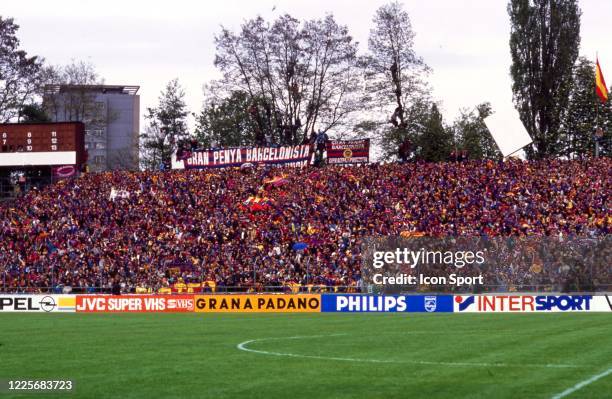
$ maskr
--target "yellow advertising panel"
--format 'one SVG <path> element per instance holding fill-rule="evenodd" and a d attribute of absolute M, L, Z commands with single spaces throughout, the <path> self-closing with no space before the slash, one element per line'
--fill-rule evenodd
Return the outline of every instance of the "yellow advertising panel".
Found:
<path fill-rule="evenodd" d="M 320 312 L 321 306 L 321 295 L 302 295 L 280 294 L 276 295 L 272 294 L 260 295 L 195 295 L 195 312 L 276 312 L 280 313 L 299 312 Z"/>
<path fill-rule="evenodd" d="M 60 310 L 64 309 L 68 310 L 70 309 L 74 310 L 76 306 L 76 296 L 60 296 L 58 299 L 58 306 Z"/>

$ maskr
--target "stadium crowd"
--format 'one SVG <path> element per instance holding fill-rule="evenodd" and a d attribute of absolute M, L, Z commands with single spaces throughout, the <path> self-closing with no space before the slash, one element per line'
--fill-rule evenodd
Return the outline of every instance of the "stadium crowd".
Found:
<path fill-rule="evenodd" d="M 374 164 L 360 166 L 293 169 L 264 167 L 158 172 L 134 172 L 120 171 L 91 174 L 32 191 L 18 200 L 0 205 L 0 283 L 4 291 L 37 291 L 46 287 L 77 292 L 111 291 L 118 286 L 122 292 L 157 292 L 198 287 L 206 291 L 235 287 L 245 290 L 259 290 L 270 286 L 287 287 L 321 285 L 360 289 L 361 239 L 371 235 L 424 236 L 515 236 L 600 237 L 609 234 L 612 224 L 610 205 L 612 161 L 607 157 L 585 161 L 477 161 L 440 163 Z M 486 275 L 485 282 L 509 288 L 515 285 L 558 283 L 561 265 L 535 267 L 529 265 Z M 602 270 L 588 271 L 609 284 L 610 270 L 605 264 Z"/>

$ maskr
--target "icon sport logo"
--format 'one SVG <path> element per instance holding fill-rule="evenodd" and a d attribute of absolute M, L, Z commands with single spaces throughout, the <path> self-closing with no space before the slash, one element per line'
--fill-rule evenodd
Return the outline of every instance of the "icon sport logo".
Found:
<path fill-rule="evenodd" d="M 475 303 L 475 297 L 473 296 L 464 297 L 460 296 L 455 296 L 455 301 L 458 305 L 458 310 L 461 311 L 465 311 L 467 308 Z"/>

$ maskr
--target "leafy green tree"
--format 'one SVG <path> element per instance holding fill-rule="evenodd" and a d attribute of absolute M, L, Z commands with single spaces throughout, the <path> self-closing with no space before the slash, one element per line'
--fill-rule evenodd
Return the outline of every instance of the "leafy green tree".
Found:
<path fill-rule="evenodd" d="M 510 70 L 513 82 L 512 89 L 514 102 L 523 123 L 534 141 L 534 145 L 526 148 L 527 154 L 530 158 L 539 158 L 556 155 L 558 151 L 560 128 L 564 115 L 567 110 L 569 93 L 572 79 L 572 69 L 578 56 L 580 41 L 580 21 L 581 13 L 577 0 L 510 0 L 507 8 L 511 23 L 510 48 L 512 63 Z"/>
<path fill-rule="evenodd" d="M 19 116 L 20 122 L 25 123 L 42 123 L 51 122 L 51 120 L 41 105 L 37 103 L 31 103 L 23 106 L 20 111 Z"/>
<path fill-rule="evenodd" d="M 602 128 L 607 140 L 602 141 L 608 145 L 603 145 L 603 152 L 606 153 L 609 146 L 610 136 L 612 132 L 612 106 L 609 101 L 602 105 L 599 98 L 596 94 L 594 86 L 595 72 L 595 63 L 584 57 L 580 57 L 575 65 L 572 84 L 569 97 L 568 111 L 565 116 L 561 130 L 560 153 L 569 158 L 581 158 L 593 154 L 595 144 L 593 136 L 598 126 Z"/>
<path fill-rule="evenodd" d="M 208 99 L 199 115 L 196 115 L 196 123 L 195 136 L 200 145 L 207 147 L 227 147 L 250 146 L 256 144 L 257 138 L 255 133 L 257 125 L 249 112 L 253 105 L 247 93 L 240 91 L 233 91 L 229 97 L 222 99 Z"/>
<path fill-rule="evenodd" d="M 21 109 L 26 105 L 35 101 L 40 90 L 42 76 L 41 73 L 43 60 L 36 56 L 29 57 L 26 52 L 19 48 L 20 42 L 16 35 L 19 28 L 12 18 L 5 18 L 0 15 L 0 123 L 11 121 L 18 117 Z"/>
<path fill-rule="evenodd" d="M 473 110 L 463 109 L 460 112 L 460 116 L 454 121 L 453 128 L 457 150 L 466 151 L 470 159 L 496 159 L 502 156 L 485 123 L 484 119 L 492 114 L 491 104 L 487 102 L 477 105 Z"/>
<path fill-rule="evenodd" d="M 410 145 L 410 158 L 416 158 L 420 150 L 421 137 L 426 131 L 433 103 L 428 99 L 417 99 L 410 104 L 406 109 L 404 113 L 404 117 L 406 121 L 406 126 L 399 128 L 378 122 L 363 122 L 360 126 L 366 128 L 368 133 L 375 132 L 378 136 L 382 152 L 382 156 L 384 160 L 392 160 L 397 159 L 399 147 L 407 141 Z"/>
<path fill-rule="evenodd" d="M 443 119 L 435 102 L 431 107 L 429 114 L 426 120 L 422 134 L 417 139 L 417 159 L 433 162 L 445 161 L 449 159 L 450 154 L 453 149 L 453 136 L 451 130 L 445 127 Z"/>
<path fill-rule="evenodd" d="M 177 148 L 179 143 L 189 137 L 189 133 L 187 125 L 187 119 L 188 113 L 185 101 L 185 93 L 177 78 L 169 82 L 161 93 L 158 99 L 159 102 L 157 107 L 148 108 L 145 117 L 149 123 L 145 131 L 141 136 L 141 166 L 145 169 L 157 169 L 163 166 L 168 168 L 173 153 Z"/>

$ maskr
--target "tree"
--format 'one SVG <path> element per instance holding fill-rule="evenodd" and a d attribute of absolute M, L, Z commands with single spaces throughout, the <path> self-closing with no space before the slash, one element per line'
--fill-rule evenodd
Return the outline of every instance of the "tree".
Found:
<path fill-rule="evenodd" d="M 460 111 L 460 115 L 455 121 L 453 125 L 453 129 L 457 146 L 457 150 L 466 151 L 469 159 L 496 159 L 502 156 L 485 123 L 484 119 L 493 113 L 490 103 L 487 102 L 477 105 L 473 110 L 463 109 Z"/>
<path fill-rule="evenodd" d="M 239 33 L 235 33 L 225 28 L 215 37 L 216 51 L 215 66 L 222 72 L 222 77 L 214 86 L 228 98 L 232 92 L 238 91 L 246 93 L 250 102 L 249 113 L 256 126 L 255 137 L 258 144 L 273 143 L 296 144 L 307 138 L 315 130 L 343 129 L 348 125 L 349 116 L 358 110 L 359 79 L 357 60 L 357 45 L 349 34 L 347 27 L 339 25 L 331 14 L 322 19 L 301 22 L 287 14 L 270 24 L 260 17 L 244 22 Z"/>
<path fill-rule="evenodd" d="M 147 112 L 145 116 L 149 123 L 144 134 L 140 135 L 142 139 L 141 146 L 142 144 L 141 162 L 144 169 L 156 169 L 162 166 L 169 166 L 171 157 L 173 153 L 177 148 L 179 143 L 189 137 L 187 122 L 188 111 L 185 101 L 185 93 L 177 78 L 169 82 L 158 98 L 159 102 L 157 107 L 151 108 L 147 108 Z"/>
<path fill-rule="evenodd" d="M 363 122 L 359 125 L 366 128 L 369 135 L 373 132 L 378 135 L 378 140 L 380 144 L 382 152 L 382 158 L 388 161 L 397 159 L 398 151 L 399 147 L 406 142 L 409 143 L 411 158 L 417 158 L 421 151 L 421 137 L 425 134 L 430 117 L 430 113 L 434 103 L 428 98 L 420 98 L 414 100 L 404 112 L 404 117 L 407 122 L 405 127 L 401 128 L 396 128 L 393 126 L 388 126 L 386 122 Z"/>
<path fill-rule="evenodd" d="M 392 158 L 397 151 L 397 146 L 407 139 L 415 143 L 426 119 L 422 118 L 430 113 L 433 102 L 430 98 L 430 90 L 424 80 L 429 70 L 421 58 L 416 55 L 413 48 L 415 32 L 413 32 L 409 16 L 400 3 L 392 2 L 379 8 L 373 19 L 374 26 L 370 33 L 368 43 L 369 52 L 361 61 L 365 72 L 366 90 L 369 94 L 369 104 L 375 115 L 383 115 L 382 119 L 376 121 L 371 125 L 376 127 L 372 133 L 380 140 L 385 158 Z"/>
<path fill-rule="evenodd" d="M 44 123 L 51 122 L 51 120 L 41 105 L 37 103 L 30 103 L 32 104 L 27 104 L 22 107 L 19 114 L 19 119 L 21 123 Z"/>
<path fill-rule="evenodd" d="M 595 64 L 584 57 L 580 57 L 574 68 L 573 78 L 569 96 L 568 111 L 565 115 L 561 130 L 560 153 L 569 158 L 582 158 L 593 153 L 595 144 L 593 134 L 599 125 L 606 134 L 608 141 L 612 130 L 612 108 L 610 101 L 602 105 L 595 92 L 594 84 Z M 604 153 L 606 148 L 604 145 Z"/>
<path fill-rule="evenodd" d="M 255 122 L 249 113 L 250 101 L 248 94 L 241 91 L 233 91 L 229 97 L 220 99 L 212 98 L 208 99 L 199 115 L 196 115 L 196 126 L 195 135 L 198 142 L 205 147 L 228 147 L 249 146 L 256 145 L 257 139 L 254 133 L 257 127 Z"/>
<path fill-rule="evenodd" d="M 558 152 L 559 130 L 567 108 L 572 76 L 572 68 L 578 56 L 580 41 L 580 19 L 581 13 L 576 0 L 510 0 L 508 8 L 511 24 L 510 49 L 512 60 L 510 72 L 513 80 L 512 90 L 514 103 L 527 130 L 534 140 L 534 146 L 526 148 L 529 158 L 540 158 L 554 155 Z"/>
<path fill-rule="evenodd" d="M 41 72 L 43 60 L 36 56 L 29 57 L 25 51 L 19 49 L 20 42 L 16 35 L 19 26 L 15 24 L 12 18 L 4 18 L 0 15 L 0 122 L 8 122 L 18 117 L 20 111 L 24 105 L 34 102 L 41 85 Z"/>
<path fill-rule="evenodd" d="M 438 107 L 434 102 L 431 106 L 430 111 L 424 125 L 422 134 L 419 135 L 416 141 L 417 145 L 416 153 L 417 159 L 433 162 L 447 161 L 453 148 L 453 136 L 451 130 L 445 127 L 441 113 L 439 111 Z"/>

